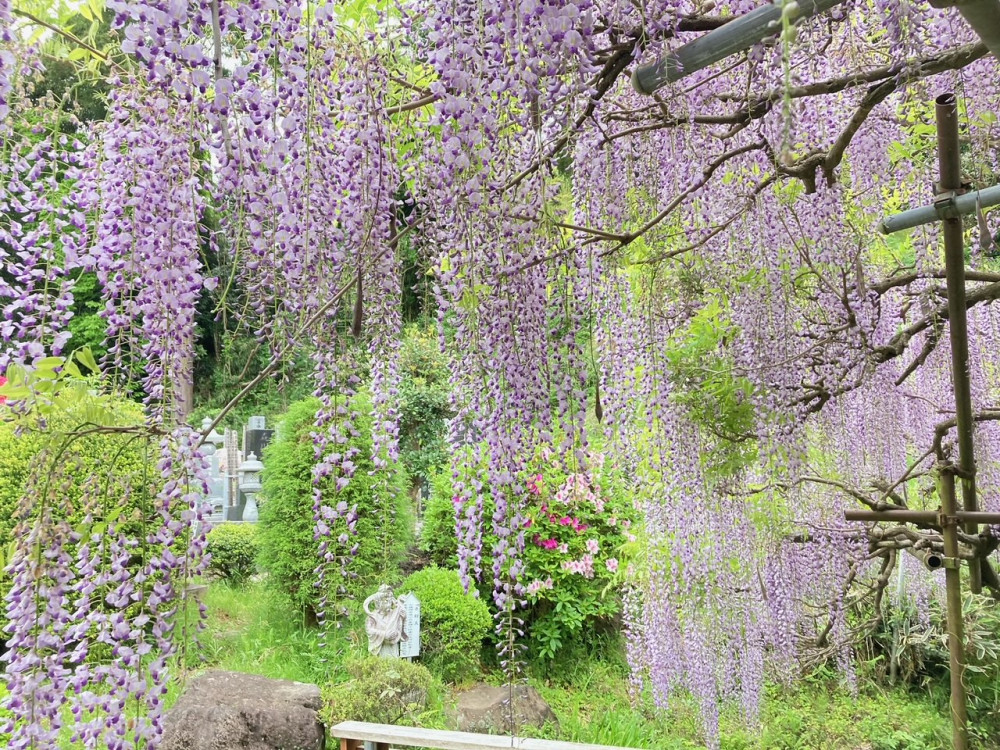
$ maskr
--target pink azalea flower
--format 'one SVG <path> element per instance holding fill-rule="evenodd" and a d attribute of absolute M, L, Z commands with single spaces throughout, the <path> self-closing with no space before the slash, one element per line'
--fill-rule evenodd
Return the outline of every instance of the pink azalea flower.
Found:
<path fill-rule="evenodd" d="M 599 542 L 595 539 L 588 539 L 586 542 L 586 546 L 589 552 L 596 555 L 599 551 Z"/>
<path fill-rule="evenodd" d="M 564 526 L 573 524 L 575 529 L 574 519 L 567 516 L 565 516 L 560 519 L 559 523 Z"/>
<path fill-rule="evenodd" d="M 558 546 L 558 551 L 563 554 L 568 554 L 569 550 L 568 549 L 568 544 L 564 543 L 563 543 Z"/>
<path fill-rule="evenodd" d="M 613 573 L 617 571 L 619 567 L 619 564 L 616 558 L 609 558 L 606 562 L 606 566 L 608 570 Z"/>

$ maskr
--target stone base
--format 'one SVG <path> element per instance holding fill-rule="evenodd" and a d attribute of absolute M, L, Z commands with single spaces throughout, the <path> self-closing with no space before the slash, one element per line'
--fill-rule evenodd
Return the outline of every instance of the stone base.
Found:
<path fill-rule="evenodd" d="M 488 685 L 480 685 L 457 695 L 456 716 L 459 731 L 492 734 L 516 734 L 525 726 L 540 727 L 548 723 L 558 724 L 556 715 L 534 687 L 522 685 L 496 687 Z"/>
<path fill-rule="evenodd" d="M 272 680 L 256 675 L 222 671 L 210 671 L 192 680 L 176 704 L 165 716 L 165 734 L 159 750 L 325 750 L 325 728 L 317 716 L 322 704 L 319 686 L 288 681 Z"/>

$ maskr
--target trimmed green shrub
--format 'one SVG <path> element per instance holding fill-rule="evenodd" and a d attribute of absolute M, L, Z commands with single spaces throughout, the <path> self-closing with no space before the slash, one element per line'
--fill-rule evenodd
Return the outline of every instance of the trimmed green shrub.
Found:
<path fill-rule="evenodd" d="M 207 536 L 207 551 L 210 556 L 209 571 L 233 586 L 243 586 L 256 571 L 256 562 L 259 546 L 257 527 L 253 524 L 244 524 L 226 523 L 213 528 Z"/>
<path fill-rule="evenodd" d="M 420 714 L 426 710 L 433 681 L 432 675 L 425 666 L 400 659 L 385 659 L 377 657 L 367 657 L 346 665 L 352 680 L 331 685 L 324 690 L 324 703 L 322 717 L 327 726 L 349 720 L 410 726 L 420 726 Z"/>
<path fill-rule="evenodd" d="M 476 674 L 480 667 L 479 659 L 484 641 L 491 633 L 493 620 L 488 607 L 482 600 L 466 593 L 456 571 L 431 567 L 413 573 L 401 584 L 401 593 L 413 592 L 421 603 L 421 658 L 441 679 L 451 682 L 460 682 Z"/>
<path fill-rule="evenodd" d="M 314 536 L 313 508 L 314 422 L 320 403 L 317 399 L 308 399 L 292 405 L 279 426 L 278 434 L 265 451 L 259 530 L 259 562 L 270 578 L 310 620 L 315 617 L 319 597 L 316 569 L 319 560 L 318 545 Z M 359 546 L 349 564 L 350 578 L 344 580 L 342 597 L 363 598 L 374 591 L 379 583 L 398 580 L 399 565 L 412 539 L 412 522 L 405 473 L 398 463 L 385 470 L 375 471 L 371 458 L 370 418 L 362 416 L 354 420 L 356 431 L 345 448 L 357 448 L 355 476 L 337 496 L 338 502 L 357 507 L 358 517 L 352 542 Z M 335 478 L 329 476 L 319 489 L 332 498 Z M 352 406 L 363 415 L 368 411 L 364 397 L 358 397 Z M 338 580 L 340 571 L 330 571 Z M 335 538 L 343 530 L 336 529 Z"/>

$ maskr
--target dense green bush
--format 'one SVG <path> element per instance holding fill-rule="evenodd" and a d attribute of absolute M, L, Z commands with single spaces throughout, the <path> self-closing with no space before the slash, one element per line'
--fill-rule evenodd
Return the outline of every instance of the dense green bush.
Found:
<path fill-rule="evenodd" d="M 259 562 L 270 578 L 310 620 L 314 616 L 319 597 L 315 571 L 319 558 L 314 532 L 313 510 L 314 420 L 320 404 L 317 399 L 308 399 L 292 405 L 279 426 L 278 434 L 265 451 L 259 530 Z M 358 519 L 352 539 L 359 546 L 349 566 L 351 576 L 345 583 L 347 597 L 362 598 L 373 592 L 381 582 L 394 582 L 398 577 L 398 567 L 412 538 L 412 519 L 406 487 L 405 473 L 398 463 L 376 473 L 370 457 L 372 448 L 369 417 L 354 419 L 356 432 L 347 446 L 359 450 L 353 460 L 357 467 L 352 479 L 338 495 L 338 501 L 358 508 Z M 363 415 L 368 411 L 366 400 L 359 396 L 352 406 Z M 332 493 L 335 479 L 330 476 L 319 489 L 325 493 Z"/>
<path fill-rule="evenodd" d="M 241 586 L 256 572 L 256 562 L 259 546 L 257 527 L 253 524 L 226 523 L 213 528 L 207 536 L 207 551 L 210 556 L 209 567 L 210 572 L 232 585 Z"/>
<path fill-rule="evenodd" d="M 143 425 L 143 409 L 134 402 L 95 392 L 87 381 L 55 375 L 51 365 L 28 377 L 46 382 L 45 396 L 26 411 L 1 413 L 8 408 L 0 405 L 0 597 L 4 596 L 12 583 L 5 569 L 13 552 L 15 527 L 25 511 L 35 517 L 40 508 L 36 498 L 30 507 L 22 507 L 28 485 L 42 486 L 51 476 L 54 481 L 48 493 L 49 501 L 61 504 L 59 514 L 81 533 L 99 533 L 112 518 L 124 532 L 137 537 L 152 506 L 149 489 L 160 475 L 155 463 L 158 448 L 136 434 L 101 431 L 96 428 L 128 428 Z M 5 625 L 5 609 L 0 607 L 0 630 Z M 87 434 L 75 435 L 85 429 Z"/>
<path fill-rule="evenodd" d="M 158 478 L 159 474 L 155 467 L 156 447 L 148 453 L 146 442 L 121 434 L 95 433 L 69 441 L 70 433 L 94 421 L 95 410 L 100 410 L 107 426 L 124 427 L 142 425 L 143 409 L 135 402 L 89 393 L 67 408 L 44 415 L 29 414 L 15 421 L 0 421 L 0 549 L 6 550 L 12 540 L 18 509 L 26 484 L 33 472 L 46 472 L 53 462 L 54 452 L 66 446 L 63 458 L 77 466 L 65 488 L 63 499 L 72 510 L 70 521 L 81 521 L 85 511 L 79 505 L 87 487 L 101 487 L 101 505 L 116 509 L 127 494 L 136 504 L 143 499 L 146 480 Z"/>
<path fill-rule="evenodd" d="M 441 679 L 451 682 L 459 682 L 476 674 L 480 667 L 479 660 L 483 642 L 490 634 L 492 627 L 492 617 L 486 604 L 480 599 L 466 593 L 456 571 L 430 567 L 412 574 L 402 583 L 401 593 L 414 592 L 421 605 L 421 658 Z"/>
<path fill-rule="evenodd" d="M 620 629 L 620 583 L 636 540 L 634 525 L 636 514 L 622 478 L 610 462 L 600 456 L 593 456 L 587 469 L 572 471 L 556 457 L 543 450 L 530 463 L 521 478 L 528 491 L 524 500 L 525 534 L 524 569 L 520 580 L 526 591 L 527 607 L 518 614 L 524 618 L 530 659 L 543 672 L 559 671 L 557 660 L 569 662 L 600 653 Z M 457 544 L 454 523 L 454 496 L 451 472 L 440 472 L 435 478 L 420 543 L 433 560 L 453 566 Z M 483 542 L 483 558 L 488 559 L 497 538 L 486 532 Z M 494 506 L 488 495 L 484 500 L 483 518 L 490 519 Z M 485 466 L 467 469 L 485 477 Z M 486 576 L 492 576 L 487 565 Z"/>
<path fill-rule="evenodd" d="M 322 717 L 328 726 L 348 720 L 411 726 L 421 725 L 420 714 L 426 709 L 433 681 L 432 675 L 424 666 L 401 659 L 385 659 L 377 657 L 367 657 L 346 665 L 352 680 L 331 685 L 324 690 L 324 705 Z"/>

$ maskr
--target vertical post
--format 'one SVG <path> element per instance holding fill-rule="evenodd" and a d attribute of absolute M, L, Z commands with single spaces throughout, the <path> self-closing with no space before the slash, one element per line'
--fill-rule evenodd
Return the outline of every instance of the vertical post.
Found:
<path fill-rule="evenodd" d="M 972 410 L 969 367 L 963 224 L 961 215 L 953 211 L 942 220 L 943 227 L 953 382 L 954 386 L 959 457 L 958 466 L 962 489 L 963 508 L 967 511 L 978 511 L 976 492 Z M 951 92 L 936 98 L 936 111 L 939 169 L 939 189 L 942 194 L 952 193 L 952 198 L 962 190 L 956 97 Z M 975 593 L 980 593 L 982 588 L 982 573 L 980 559 L 969 559 L 970 588 Z M 978 534 L 978 523 L 969 522 L 965 524 L 965 532 L 974 536 Z"/>
<path fill-rule="evenodd" d="M 956 509 L 954 469 L 950 465 L 941 468 L 939 485 L 942 507 L 941 523 L 943 535 L 945 562 L 948 643 L 950 659 L 951 710 L 953 725 L 953 749 L 958 750 L 968 750 L 968 738 L 966 696 L 964 681 L 964 625 L 961 592 L 961 573 L 959 565 L 958 524 L 955 515 Z"/>

